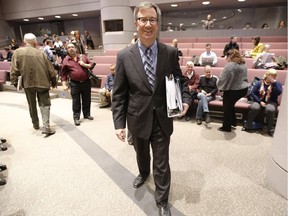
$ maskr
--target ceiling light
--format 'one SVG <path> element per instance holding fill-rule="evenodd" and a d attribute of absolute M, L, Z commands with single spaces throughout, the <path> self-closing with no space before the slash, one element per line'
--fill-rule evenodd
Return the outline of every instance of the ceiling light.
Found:
<path fill-rule="evenodd" d="M 172 25 L 171 21 L 170 23 L 169 21 L 168 25 Z"/>
<path fill-rule="evenodd" d="M 44 18 L 42 17 L 37 18 L 40 20 L 44 20 Z"/>
<path fill-rule="evenodd" d="M 79 15 L 77 14 L 72 14 L 72 16 L 77 17 Z"/>
<path fill-rule="evenodd" d="M 203 1 L 202 4 L 205 5 L 209 5 L 210 3 L 210 1 Z"/>
<path fill-rule="evenodd" d="M 30 20 L 28 19 L 23 19 L 23 21 L 28 22 Z"/>
<path fill-rule="evenodd" d="M 243 2 L 247 0 L 245 0 L 238 0 L 238 2 Z"/>
<path fill-rule="evenodd" d="M 222 18 L 222 19 L 226 19 L 228 17 L 225 16 L 223 17 Z"/>
<path fill-rule="evenodd" d="M 56 15 L 55 18 L 61 18 L 61 16 Z"/>
<path fill-rule="evenodd" d="M 240 13 L 243 11 L 240 9 L 236 10 Z"/>
<path fill-rule="evenodd" d="M 171 7 L 178 7 L 178 4 L 171 4 Z"/>

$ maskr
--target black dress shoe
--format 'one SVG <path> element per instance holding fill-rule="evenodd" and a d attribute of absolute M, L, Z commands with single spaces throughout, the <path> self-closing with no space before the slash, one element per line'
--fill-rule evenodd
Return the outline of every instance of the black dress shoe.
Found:
<path fill-rule="evenodd" d="M 6 170 L 7 168 L 7 166 L 3 164 L 0 164 L 0 172 Z"/>
<path fill-rule="evenodd" d="M 77 127 L 78 126 L 80 125 L 80 121 L 78 119 L 74 119 L 74 123 Z"/>
<path fill-rule="evenodd" d="M 6 180 L 4 179 L 0 179 L 0 186 L 5 185 L 6 184 Z"/>
<path fill-rule="evenodd" d="M 201 119 L 197 119 L 197 121 L 196 119 L 197 125 L 201 125 L 202 124 L 202 120 Z"/>
<path fill-rule="evenodd" d="M 1 143 L 6 143 L 7 140 L 3 138 L 0 138 Z"/>
<path fill-rule="evenodd" d="M 0 144 L 0 150 L 2 151 L 6 151 L 7 149 L 7 147 L 2 144 Z"/>
<path fill-rule="evenodd" d="M 87 116 L 83 118 L 90 120 L 91 120 L 95 119 L 91 116 Z"/>
<path fill-rule="evenodd" d="M 164 204 L 160 206 L 159 209 L 159 215 L 162 216 L 171 216 L 171 214 L 170 209 L 168 204 Z"/>
<path fill-rule="evenodd" d="M 138 188 L 142 186 L 146 180 L 147 178 L 147 176 L 145 177 L 140 174 L 135 178 L 135 179 L 133 183 L 133 187 L 137 189 Z"/>
<path fill-rule="evenodd" d="M 231 132 L 231 127 L 230 129 L 222 127 L 218 128 L 219 131 L 226 132 Z"/>

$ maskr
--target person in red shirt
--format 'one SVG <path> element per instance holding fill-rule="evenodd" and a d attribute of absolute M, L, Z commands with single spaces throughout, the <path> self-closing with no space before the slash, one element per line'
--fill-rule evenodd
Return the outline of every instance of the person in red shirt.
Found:
<path fill-rule="evenodd" d="M 61 78 L 62 80 L 62 85 L 65 90 L 69 90 L 68 86 L 67 81 L 69 81 L 69 86 L 71 91 L 73 116 L 75 125 L 78 126 L 80 125 L 80 121 L 81 107 L 85 119 L 93 120 L 94 118 L 90 115 L 91 97 L 91 81 L 88 74 L 88 69 L 90 69 L 92 65 L 87 57 L 87 56 L 80 54 L 79 56 L 73 43 L 67 43 L 67 52 L 68 54 L 63 61 Z M 81 97 L 82 99 L 82 106 L 81 105 Z"/>

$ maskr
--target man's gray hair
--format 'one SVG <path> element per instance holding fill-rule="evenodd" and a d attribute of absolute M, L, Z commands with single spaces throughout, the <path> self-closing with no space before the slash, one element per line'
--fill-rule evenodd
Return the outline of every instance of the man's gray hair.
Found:
<path fill-rule="evenodd" d="M 24 35 L 24 42 L 28 43 L 32 43 L 36 41 L 36 36 L 32 33 L 28 33 Z"/>
<path fill-rule="evenodd" d="M 147 1 L 143 1 L 145 2 L 141 2 L 138 6 L 135 7 L 134 12 L 134 21 L 137 21 L 138 16 L 137 18 L 137 16 L 140 9 L 154 8 L 157 14 L 158 23 L 159 21 L 160 23 L 161 15 L 161 11 L 159 7 L 157 7 L 159 6 L 155 4 Z"/>

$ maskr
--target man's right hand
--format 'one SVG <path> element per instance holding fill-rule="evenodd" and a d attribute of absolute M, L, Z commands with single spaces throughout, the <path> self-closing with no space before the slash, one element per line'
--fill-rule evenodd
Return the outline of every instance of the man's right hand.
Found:
<path fill-rule="evenodd" d="M 126 132 L 125 128 L 121 129 L 116 129 L 115 134 L 116 132 L 116 136 L 119 137 L 117 138 L 123 142 L 125 142 L 126 136 Z"/>

